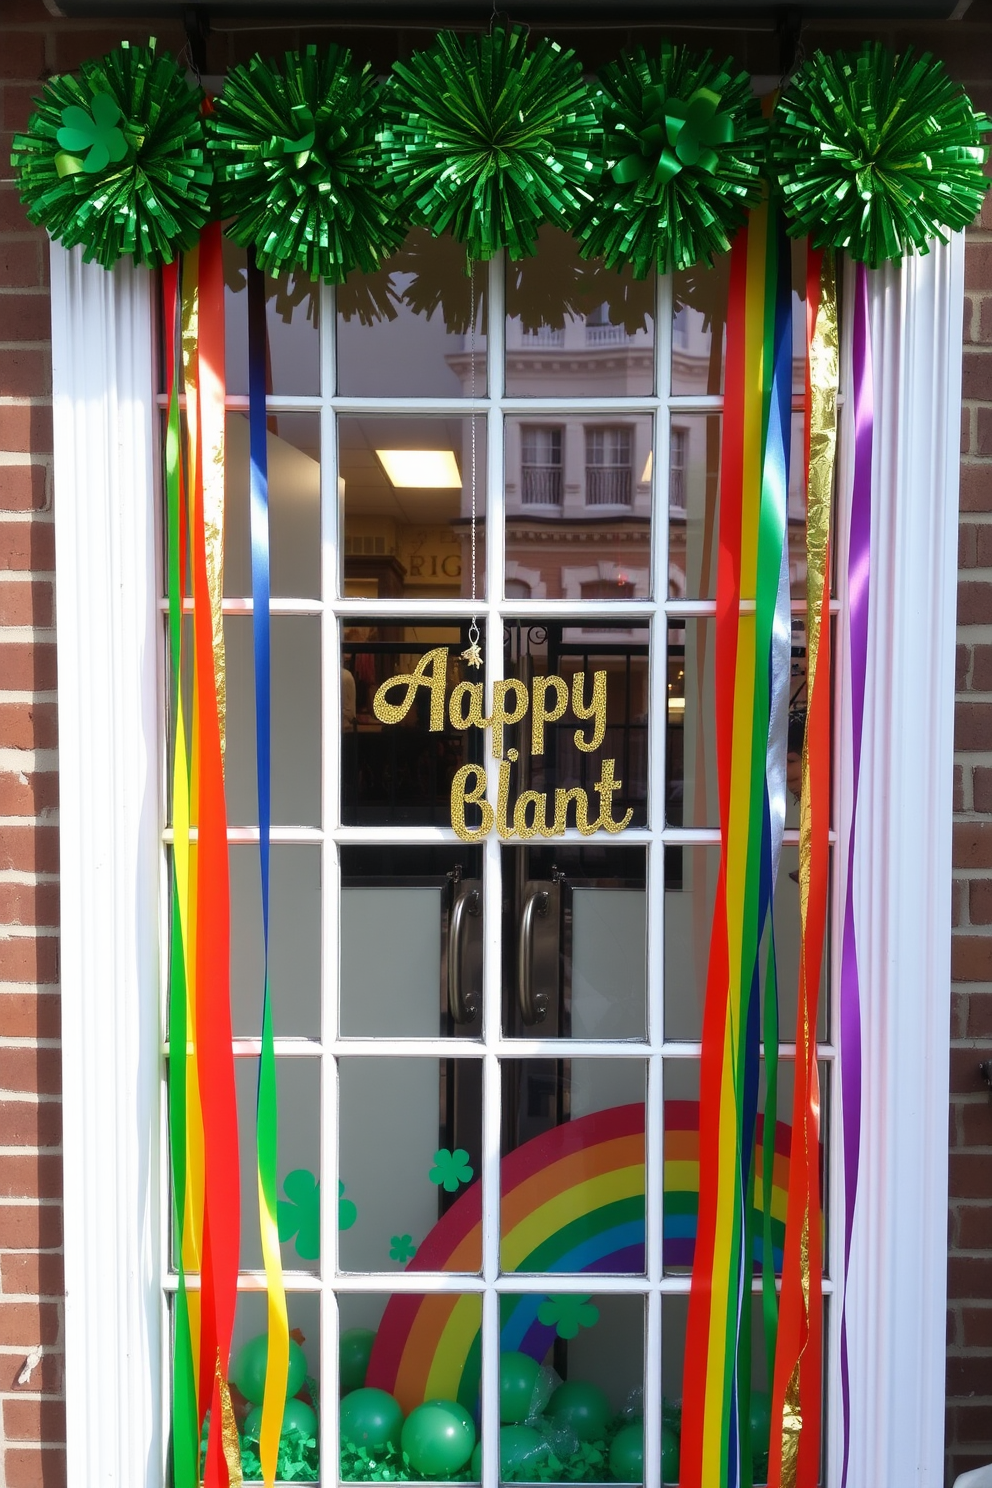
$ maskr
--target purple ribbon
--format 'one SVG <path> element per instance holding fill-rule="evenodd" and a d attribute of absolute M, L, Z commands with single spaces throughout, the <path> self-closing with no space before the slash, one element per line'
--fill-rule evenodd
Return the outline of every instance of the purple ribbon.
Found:
<path fill-rule="evenodd" d="M 856 264 L 853 346 L 855 444 L 848 560 L 848 584 L 852 720 L 852 803 L 848 842 L 846 894 L 842 946 L 840 1002 L 840 1039 L 844 1169 L 844 1292 L 841 1323 L 840 1356 L 844 1433 L 842 1488 L 847 1484 L 850 1447 L 850 1386 L 846 1315 L 848 1279 L 860 1155 L 862 1055 L 860 987 L 854 912 L 854 851 L 859 789 L 866 680 L 870 573 L 873 412 L 873 380 L 866 265 Z"/>

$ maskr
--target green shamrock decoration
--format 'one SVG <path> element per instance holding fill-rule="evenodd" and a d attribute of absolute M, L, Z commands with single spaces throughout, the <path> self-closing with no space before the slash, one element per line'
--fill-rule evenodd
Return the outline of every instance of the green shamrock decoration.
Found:
<path fill-rule="evenodd" d="M 320 1254 L 320 1185 L 313 1173 L 303 1168 L 288 1173 L 282 1185 L 288 1200 L 277 1202 L 277 1217 L 280 1242 L 296 1237 L 295 1249 L 300 1259 L 317 1260 Z"/>
<path fill-rule="evenodd" d="M 339 1203 L 338 1207 L 339 1221 L 339 1230 L 348 1230 L 355 1224 L 358 1214 L 357 1207 L 353 1201 L 344 1198 L 345 1188 L 344 1182 L 339 1180 Z"/>
<path fill-rule="evenodd" d="M 122 131 L 117 125 L 122 116 L 118 103 L 107 93 L 98 92 L 93 95 L 89 110 L 76 105 L 70 105 L 61 110 L 62 126 L 55 135 L 63 153 L 56 157 L 56 167 L 60 175 L 74 174 L 80 171 L 95 175 L 103 171 L 110 163 L 122 160 L 127 153 L 127 142 Z"/>
<path fill-rule="evenodd" d="M 696 166 L 711 175 L 715 172 L 720 159 L 712 146 L 732 143 L 734 139 L 734 123 L 731 113 L 718 111 L 722 95 L 706 87 L 697 88 L 687 102 L 667 96 L 663 85 L 659 84 L 643 92 L 643 101 L 645 123 L 638 136 L 639 150 L 617 161 L 611 173 L 617 184 L 640 182 L 651 176 L 653 187 L 661 187 L 686 167 Z"/>
<path fill-rule="evenodd" d="M 581 1327 L 590 1328 L 599 1321 L 599 1309 L 591 1304 L 589 1295 L 567 1294 L 556 1294 L 550 1296 L 540 1304 L 538 1311 L 538 1321 L 546 1326 L 555 1326 L 557 1336 L 567 1340 L 575 1338 Z"/>
<path fill-rule="evenodd" d="M 389 1255 L 391 1259 L 400 1263 L 408 1263 L 414 1256 L 417 1251 L 410 1234 L 404 1234 L 391 1236 Z"/>
<path fill-rule="evenodd" d="M 435 1152 L 434 1159 L 435 1164 L 431 1169 L 429 1175 L 430 1181 L 436 1185 L 442 1186 L 446 1192 L 455 1193 L 461 1184 L 470 1182 L 474 1171 L 468 1162 L 469 1152 L 459 1147 L 453 1151 L 446 1149 L 440 1149 Z"/>

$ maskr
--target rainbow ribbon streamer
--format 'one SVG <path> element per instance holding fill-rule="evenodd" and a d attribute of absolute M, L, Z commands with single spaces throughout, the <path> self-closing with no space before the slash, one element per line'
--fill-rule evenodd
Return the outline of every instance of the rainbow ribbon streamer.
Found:
<path fill-rule="evenodd" d="M 249 249 L 247 266 L 250 457 L 250 511 L 255 682 L 257 778 L 263 944 L 263 994 L 261 1051 L 259 1064 L 256 1118 L 257 1179 L 261 1239 L 267 1283 L 268 1323 L 268 1353 L 259 1447 L 264 1482 L 270 1488 L 275 1480 L 278 1450 L 285 1406 L 289 1361 L 289 1329 L 277 1220 L 277 1103 L 276 1070 L 269 973 L 270 846 L 271 822 L 271 717 L 270 570 L 266 406 L 266 331 L 264 279 L 253 250 Z"/>
<path fill-rule="evenodd" d="M 749 1488 L 752 1480 L 750 1430 L 751 1297 L 758 1100 L 763 1035 L 768 1090 L 762 1139 L 764 1172 L 774 1168 L 778 1026 L 774 936 L 769 933 L 765 977 L 765 1016 L 762 1030 L 760 949 L 770 916 L 783 832 L 791 637 L 787 536 L 787 505 L 791 395 L 791 258 L 783 224 L 774 207 L 757 209 L 732 247 L 722 456 L 716 651 L 717 766 L 722 850 L 711 939 L 701 1061 L 699 1214 L 686 1346 L 680 1481 L 683 1488 Z M 770 1184 L 761 1184 L 763 1312 L 768 1357 L 774 1357 L 777 1320 Z"/>

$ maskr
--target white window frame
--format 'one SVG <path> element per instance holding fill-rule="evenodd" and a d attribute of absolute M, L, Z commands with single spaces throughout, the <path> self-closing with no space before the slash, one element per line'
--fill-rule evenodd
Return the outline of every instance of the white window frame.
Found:
<path fill-rule="evenodd" d="M 163 893 L 160 666 L 162 639 L 158 586 L 153 280 L 124 264 L 109 274 L 53 244 L 52 281 L 60 743 L 67 1431 L 69 1488 L 161 1488 L 164 1458 L 161 1403 L 168 1364 L 163 1285 L 166 1180 L 161 1160 L 164 1107 L 159 1000 Z M 864 761 L 855 875 L 864 1004 L 864 1114 L 861 1181 L 848 1312 L 852 1363 L 852 1483 L 942 1484 L 949 1020 L 951 787 L 963 235 L 948 245 L 870 275 L 877 415 L 874 472 L 872 610 Z M 334 710 L 338 660 L 330 639 L 341 604 L 324 605 L 324 709 Z M 504 558 L 490 516 L 487 582 L 497 594 Z M 668 573 L 664 509 L 656 503 L 655 574 Z M 833 1255 L 840 1207 L 840 1152 L 835 1148 L 830 1192 Z M 656 418 L 654 469 L 667 471 L 667 419 Z M 837 1483 L 839 1415 L 832 1409 L 828 1483 Z M 657 334 L 670 347 L 670 299 L 661 285 Z M 652 694 L 664 699 L 664 651 L 655 641 Z M 501 603 L 499 612 L 547 615 L 546 601 Z M 500 655 L 497 603 L 486 604 L 492 656 Z M 838 781 L 841 841 L 850 809 L 850 780 Z M 661 1095 L 655 1081 L 647 1118 L 660 1131 Z M 521 413 L 557 412 L 554 401 L 527 399 Z M 646 1387 L 659 1384 L 660 1358 L 648 1353 Z M 655 608 L 632 602 L 610 606 L 617 618 Z M 490 1269 L 499 1239 L 492 1220 L 484 1242 Z M 490 351 L 490 396 L 499 397 L 501 372 Z M 830 1347 L 829 1394 L 837 1400 L 836 1347 Z M 679 613 L 708 613 L 712 605 L 675 600 Z M 840 895 L 834 895 L 833 945 L 840 947 Z M 498 1135 L 489 1134 L 484 1165 L 498 1162 Z M 487 933 L 498 938 L 498 900 L 493 900 Z M 337 1120 L 325 1098 L 324 1143 Z M 324 481 L 336 487 L 326 439 Z M 839 736 L 849 703 L 845 688 L 838 711 Z M 661 1445 L 648 1436 L 648 1472 Z M 838 517 L 842 562 L 846 502 Z M 333 719 L 324 747 L 335 749 Z"/>

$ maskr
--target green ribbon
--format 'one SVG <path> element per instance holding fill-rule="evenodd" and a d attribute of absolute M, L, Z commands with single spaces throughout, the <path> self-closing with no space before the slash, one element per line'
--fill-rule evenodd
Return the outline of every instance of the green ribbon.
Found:
<path fill-rule="evenodd" d="M 727 111 L 720 111 L 721 94 L 710 88 L 699 87 L 687 101 L 667 96 L 665 87 L 661 83 L 643 93 L 644 123 L 638 134 L 639 150 L 624 157 L 612 168 L 611 175 L 616 183 L 622 185 L 650 180 L 652 190 L 660 188 L 686 167 L 697 167 L 710 175 L 715 174 L 720 159 L 714 146 L 733 143 L 735 136 L 733 115 Z"/>

